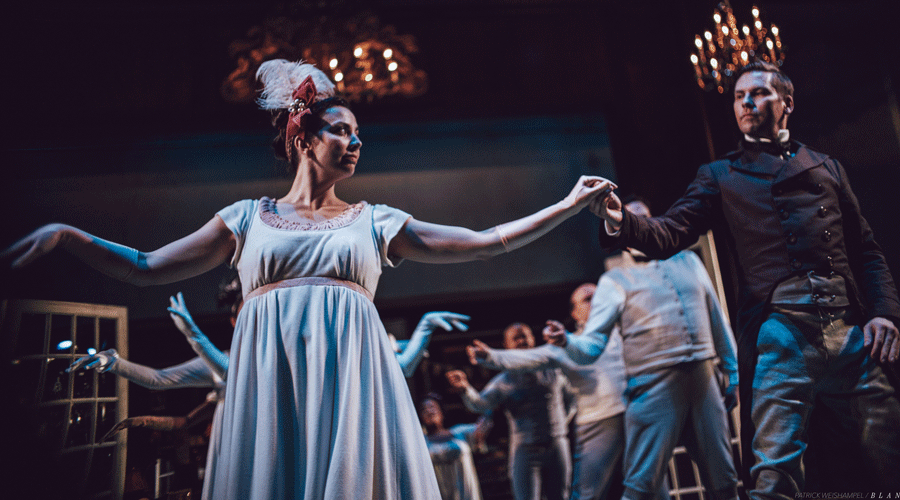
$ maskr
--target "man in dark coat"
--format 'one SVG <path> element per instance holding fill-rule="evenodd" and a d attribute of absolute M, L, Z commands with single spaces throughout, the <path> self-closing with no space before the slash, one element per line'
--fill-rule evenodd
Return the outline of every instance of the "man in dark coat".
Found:
<path fill-rule="evenodd" d="M 834 484 L 857 491 L 898 491 L 900 463 L 900 405 L 878 362 L 895 362 L 900 352 L 900 301 L 883 254 L 859 208 L 842 166 L 835 160 L 790 139 L 785 123 L 794 106 L 792 83 L 776 66 L 758 61 L 746 66 L 736 74 L 734 109 L 738 125 L 744 136 L 739 150 L 701 168 L 686 192 L 662 217 L 646 218 L 629 213 L 614 194 L 593 204 L 591 209 L 606 221 L 600 231 L 601 244 L 608 248 L 635 247 L 653 258 L 665 258 L 687 247 L 710 228 L 734 250 L 737 269 L 738 307 L 737 321 L 745 459 L 744 468 L 750 465 L 750 497 L 792 498 L 806 486 L 802 460 L 808 444 L 807 427 L 812 411 L 828 416 L 833 437 L 853 443 L 856 454 L 850 451 L 838 458 L 852 462 L 852 470 L 865 473 Z M 752 438 L 753 458 L 745 453 Z"/>

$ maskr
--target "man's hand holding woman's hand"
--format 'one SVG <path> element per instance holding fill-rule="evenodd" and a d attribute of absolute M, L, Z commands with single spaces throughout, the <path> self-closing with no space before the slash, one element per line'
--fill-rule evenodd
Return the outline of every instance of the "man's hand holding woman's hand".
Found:
<path fill-rule="evenodd" d="M 623 218 L 623 205 L 621 201 L 615 193 L 610 192 L 607 196 L 599 196 L 593 199 L 589 205 L 589 210 L 600 218 L 604 220 L 609 229 L 614 232 L 619 230 L 621 226 Z"/>
<path fill-rule="evenodd" d="M 617 186 L 613 183 L 605 178 L 594 176 L 581 176 L 576 184 L 564 200 L 579 210 L 587 206 L 595 200 L 599 198 L 604 198 L 610 194 Z"/>

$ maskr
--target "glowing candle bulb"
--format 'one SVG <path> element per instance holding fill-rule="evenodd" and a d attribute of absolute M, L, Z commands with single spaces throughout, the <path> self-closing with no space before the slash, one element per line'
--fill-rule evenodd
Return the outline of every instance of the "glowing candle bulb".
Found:
<path fill-rule="evenodd" d="M 329 66 L 331 69 L 335 69 L 336 68 L 338 64 L 338 60 L 336 58 L 332 58 L 329 62 Z"/>
<path fill-rule="evenodd" d="M 391 71 L 396 71 L 397 67 L 398 69 L 398 63 L 395 61 L 393 61 L 388 64 L 388 70 Z"/>
<path fill-rule="evenodd" d="M 392 49 L 388 48 L 384 50 L 383 55 L 385 59 L 389 59 L 392 57 L 393 53 Z"/>
<path fill-rule="evenodd" d="M 358 58 L 362 56 L 363 52 L 363 51 L 362 47 L 357 46 L 354 50 L 353 55 Z"/>
<path fill-rule="evenodd" d="M 341 72 L 339 72 L 334 75 L 335 82 L 339 82 L 343 81 L 344 77 L 343 73 Z"/>

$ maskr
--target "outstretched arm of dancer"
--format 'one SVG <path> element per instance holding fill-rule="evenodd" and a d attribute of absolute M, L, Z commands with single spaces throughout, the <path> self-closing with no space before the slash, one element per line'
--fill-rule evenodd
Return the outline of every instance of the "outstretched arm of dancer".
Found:
<path fill-rule="evenodd" d="M 212 418 L 216 403 L 213 401 L 208 400 L 197 407 L 184 417 L 162 416 L 140 416 L 127 418 L 119 422 L 109 431 L 104 435 L 100 442 L 106 441 L 110 439 L 116 434 L 124 429 L 140 427 L 166 432 L 184 429 L 188 429 L 194 426 L 198 423 Z"/>
<path fill-rule="evenodd" d="M 472 412 L 483 414 L 487 414 L 499 405 L 504 398 L 505 386 L 505 378 L 503 374 L 494 377 L 480 393 L 469 384 L 467 376 L 464 371 L 458 370 L 447 371 L 446 376 L 451 387 L 456 391 L 460 392 L 462 398 L 465 406 Z"/>
<path fill-rule="evenodd" d="M 564 348 L 569 358 L 580 364 L 588 364 L 592 363 L 601 356 L 615 327 L 621 316 L 625 301 L 625 294 L 623 289 L 605 274 L 599 281 L 595 292 L 592 301 L 590 314 L 582 334 L 576 335 L 566 332 L 562 325 L 548 323 L 543 332 L 545 340 L 549 343 Z"/>
<path fill-rule="evenodd" d="M 476 339 L 466 350 L 471 363 L 498 370 L 509 371 L 531 371 L 549 368 L 557 368 L 560 364 L 560 356 L 565 356 L 565 351 L 554 345 L 545 345 L 528 349 L 495 349 Z M 560 324 L 560 328 L 565 328 Z"/>
<path fill-rule="evenodd" d="M 115 349 L 111 349 L 77 359 L 67 370 L 71 372 L 81 370 L 96 369 L 102 372 L 108 371 L 149 389 L 167 389 L 191 387 L 216 387 L 216 378 L 211 370 L 202 359 L 198 357 L 184 363 L 163 369 L 157 369 L 131 362 L 119 356 Z"/>
<path fill-rule="evenodd" d="M 229 357 L 214 345 L 195 323 L 186 306 L 181 291 L 175 296 L 170 298 L 170 305 L 168 309 L 171 318 L 177 327 L 185 336 L 192 348 L 207 364 L 212 371 L 223 380 L 225 380 L 228 367 Z"/>
<path fill-rule="evenodd" d="M 74 227 L 62 224 L 51 224 L 41 227 L 12 245 L 0 254 L 0 266 L 18 268 L 26 265 L 58 248 L 65 250 L 95 269 L 116 279 L 141 286 L 174 282 L 204 273 L 227 261 L 235 251 L 236 241 L 233 233 L 219 216 L 215 216 L 198 231 L 151 252 L 142 252 L 135 249 L 99 238 Z"/>
<path fill-rule="evenodd" d="M 469 316 L 452 312 L 434 311 L 423 315 L 404 350 L 396 355 L 405 377 L 411 377 L 423 357 L 434 330 L 438 327 L 450 332 L 455 328 L 462 331 L 468 330 L 468 326 L 463 322 L 471 319 Z"/>
<path fill-rule="evenodd" d="M 596 197 L 603 197 L 615 189 L 615 185 L 600 177 L 582 176 L 568 195 L 558 203 L 523 218 L 479 232 L 465 228 L 435 224 L 410 219 L 398 235 L 391 241 L 389 251 L 391 256 L 429 263 L 454 263 L 488 258 L 520 248 L 542 236 L 589 204 Z"/>
<path fill-rule="evenodd" d="M 492 414 L 489 413 L 479 416 L 475 423 L 467 424 L 457 424 L 450 428 L 450 433 L 463 439 L 469 444 L 473 452 L 483 453 L 487 451 L 486 443 L 486 439 L 493 427 L 493 421 Z"/>
<path fill-rule="evenodd" d="M 104 435 L 100 442 L 106 441 L 110 439 L 119 432 L 126 429 L 138 427 L 167 432 L 177 430 L 185 427 L 188 420 L 184 417 L 154 416 L 139 416 L 137 417 L 129 417 L 117 423 L 108 433 Z"/>

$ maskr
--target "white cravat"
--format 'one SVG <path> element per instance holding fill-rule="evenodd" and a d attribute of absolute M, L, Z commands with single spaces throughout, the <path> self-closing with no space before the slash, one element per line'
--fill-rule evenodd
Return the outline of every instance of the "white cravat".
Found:
<path fill-rule="evenodd" d="M 744 133 L 744 137 L 747 142 L 756 143 L 769 143 L 773 142 L 772 140 L 767 138 L 761 137 L 754 137 Z M 777 142 L 784 144 L 788 142 L 790 138 L 789 129 L 781 129 L 778 133 L 777 138 Z"/>

